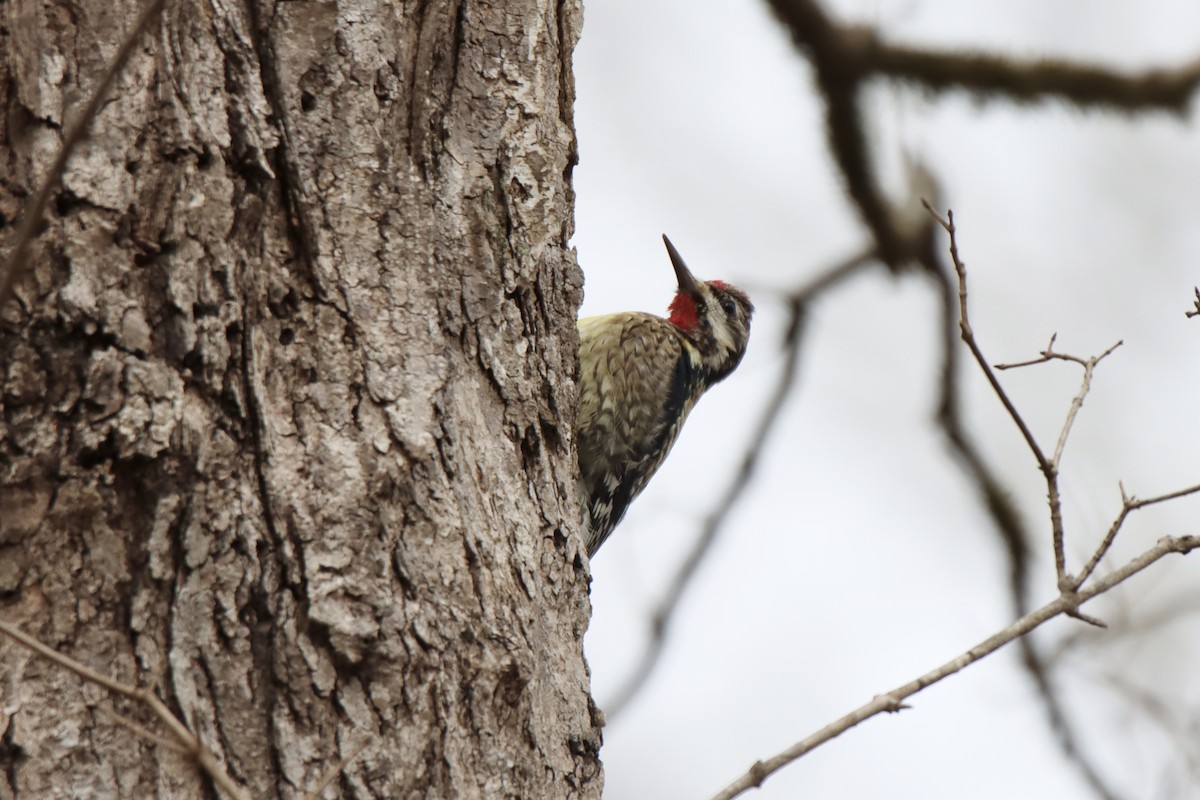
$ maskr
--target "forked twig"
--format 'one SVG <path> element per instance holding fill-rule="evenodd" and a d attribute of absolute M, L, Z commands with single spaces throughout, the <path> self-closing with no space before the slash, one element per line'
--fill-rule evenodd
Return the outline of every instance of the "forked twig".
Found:
<path fill-rule="evenodd" d="M 1080 390 L 1073 400 L 1058 438 L 1053 456 L 1050 458 L 1056 467 L 1060 464 L 1067 438 L 1090 387 L 1095 368 L 1100 362 L 1124 343 L 1121 339 L 1098 356 L 1085 359 L 1074 355 L 1056 352 L 1053 348 L 1057 334 L 1053 334 L 1046 349 L 1042 351 L 1039 358 L 1022 362 L 996 365 L 996 370 L 1006 370 L 1046 363 L 1052 360 L 1060 360 L 1074 362 L 1084 367 L 1084 376 Z"/>
<path fill-rule="evenodd" d="M 1144 507 L 1175 499 L 1200 492 L 1200 484 L 1191 487 L 1155 497 L 1144 499 L 1140 499 L 1127 495 L 1123 485 L 1119 484 L 1122 501 L 1122 509 L 1110 527 L 1097 549 L 1074 581 L 1076 587 L 1082 584 L 1093 572 L 1112 546 L 1116 536 L 1128 515 L 1132 512 Z"/>

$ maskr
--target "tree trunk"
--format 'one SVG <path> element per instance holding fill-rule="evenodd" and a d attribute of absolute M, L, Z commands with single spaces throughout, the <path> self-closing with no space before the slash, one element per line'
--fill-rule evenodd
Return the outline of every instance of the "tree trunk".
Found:
<path fill-rule="evenodd" d="M 577 1 L 519 0 L 494 5 L 466 0 L 216 3 L 168 0 L 71 163 L 16 297 L 0 309 L 0 617 L 113 678 L 157 686 L 157 692 L 253 797 L 300 797 L 362 741 L 371 741 L 323 797 L 599 797 L 599 733 L 580 644 L 590 614 L 574 490 L 575 317 L 582 281 L 571 252 L 573 136 L 570 58 L 582 18 Z M 103 707 L 157 730 L 145 711 L 0 638 L 0 798 L 213 797 L 211 782 L 190 760 L 137 734 Z M 11 246 L 14 221 L 53 157 L 73 108 L 82 105 L 139 12 L 133 1 L 0 2 L 0 94 L 8 119 L 0 149 L 0 245 Z"/>

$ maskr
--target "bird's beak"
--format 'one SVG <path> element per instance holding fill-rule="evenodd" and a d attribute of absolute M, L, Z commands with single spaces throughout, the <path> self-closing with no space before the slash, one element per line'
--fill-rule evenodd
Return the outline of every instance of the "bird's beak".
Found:
<path fill-rule="evenodd" d="M 699 288 L 699 283 L 692 274 L 678 251 L 671 242 L 665 233 L 662 237 L 677 277 L 679 290 L 694 298 L 700 299 L 701 295 Z"/>

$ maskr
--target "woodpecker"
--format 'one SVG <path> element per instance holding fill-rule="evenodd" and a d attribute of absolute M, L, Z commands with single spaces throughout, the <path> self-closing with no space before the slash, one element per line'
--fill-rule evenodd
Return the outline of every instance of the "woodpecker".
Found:
<path fill-rule="evenodd" d="M 579 319 L 580 376 L 576 431 L 580 478 L 578 483 L 588 557 L 595 554 L 667 456 L 692 408 L 705 391 L 728 376 L 738 366 L 746 350 L 753 307 L 746 293 L 722 281 L 697 281 L 668 237 L 663 237 L 679 286 L 666 319 L 643 312 L 627 312 Z"/>

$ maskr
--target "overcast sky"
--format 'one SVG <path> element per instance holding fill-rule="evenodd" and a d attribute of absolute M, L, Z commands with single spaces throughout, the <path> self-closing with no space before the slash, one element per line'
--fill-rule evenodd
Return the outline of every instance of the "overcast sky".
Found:
<path fill-rule="evenodd" d="M 1011 621 L 1003 556 L 993 528 L 933 425 L 937 338 L 935 298 L 928 282 L 869 271 L 814 308 L 796 394 L 772 439 L 751 492 L 743 497 L 676 621 L 669 651 L 644 693 L 605 730 L 606 798 L 707 798 L 748 768 L 861 704 L 957 655 Z M 739 371 L 700 402 L 667 464 L 593 562 L 593 623 L 586 642 L 596 700 L 604 707 L 622 683 L 646 638 L 645 616 L 730 474 L 779 368 L 782 311 L 771 288 L 795 286 L 863 247 L 863 230 L 845 198 L 825 145 L 821 110 L 808 68 L 760 1 L 598 0 L 586 4 L 583 37 L 577 51 L 577 251 L 586 278 L 584 314 L 666 309 L 674 279 L 659 236 L 667 231 L 697 275 L 747 287 L 759 308 L 748 354 Z M 877 159 L 899 198 L 906 157 L 929 164 L 958 220 L 960 247 L 970 270 L 972 321 L 992 362 L 1032 359 L 1056 331 L 1058 349 L 1088 357 L 1123 339 L 1125 344 L 1100 366 L 1069 443 L 1062 477 L 1070 564 L 1084 561 L 1119 508 L 1118 482 L 1146 497 L 1200 482 L 1200 321 L 1184 318 L 1200 275 L 1200 124 L 1159 114 L 1133 120 L 1046 104 L 1018 109 L 955 95 L 929 98 L 880 83 L 866 104 Z M 1014 652 L 1003 652 L 913 699 L 911 711 L 868 721 L 769 780 L 756 798 L 1091 798 L 1076 772 L 1064 764 Z M 890 40 L 1013 54 L 1087 59 L 1127 67 L 1174 66 L 1200 56 L 1200 3 L 1190 0 L 1097 3 L 1092 0 L 839 0 L 836 15 L 877 26 Z M 1171 737 L 1109 688 L 1115 679 L 1167 698 L 1170 715 L 1200 741 L 1200 616 L 1194 613 L 1149 634 L 1095 636 L 1061 674 L 1073 716 L 1111 784 L 1130 799 L 1199 797 L 1200 781 Z M 1037 541 L 1036 602 L 1054 597 L 1044 483 L 1019 436 L 975 369 L 966 369 L 963 382 L 971 433 L 1004 476 Z M 1200 557 L 1165 563 L 1089 609 L 1110 621 L 1151 619 L 1196 598 Z M 1044 446 L 1050 448 L 1081 377 L 1073 365 L 1055 363 L 1002 375 Z M 1139 512 L 1120 537 L 1116 558 L 1127 558 L 1167 534 L 1198 533 L 1200 499 Z M 1080 623 L 1055 620 L 1044 633 L 1046 643 L 1077 631 Z"/>

